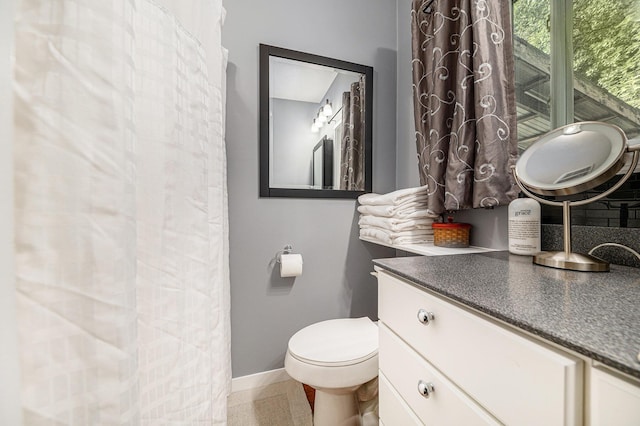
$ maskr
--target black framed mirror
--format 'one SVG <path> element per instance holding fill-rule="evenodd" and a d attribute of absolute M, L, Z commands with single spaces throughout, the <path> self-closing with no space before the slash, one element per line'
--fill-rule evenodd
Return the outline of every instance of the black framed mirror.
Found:
<path fill-rule="evenodd" d="M 260 44 L 260 197 L 330 198 L 355 198 L 372 190 L 372 128 L 373 106 L 373 67 L 268 45 Z"/>

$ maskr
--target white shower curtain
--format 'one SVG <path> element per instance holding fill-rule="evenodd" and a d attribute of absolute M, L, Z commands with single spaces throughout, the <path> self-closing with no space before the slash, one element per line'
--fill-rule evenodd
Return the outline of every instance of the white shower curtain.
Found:
<path fill-rule="evenodd" d="M 22 383 L 21 396 L 25 424 L 93 425 L 98 424 L 226 424 L 226 398 L 230 385 L 228 236 L 224 121 L 226 53 L 219 40 L 224 14 L 221 0 L 163 1 L 162 6 L 149 0 L 21 0 L 17 3 L 15 25 L 15 234 L 17 304 Z"/>

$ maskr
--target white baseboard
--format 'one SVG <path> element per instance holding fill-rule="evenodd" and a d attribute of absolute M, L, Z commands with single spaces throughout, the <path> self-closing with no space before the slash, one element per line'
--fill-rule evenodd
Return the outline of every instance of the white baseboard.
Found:
<path fill-rule="evenodd" d="M 272 370 L 254 374 L 235 378 L 232 379 L 231 392 L 237 392 L 256 388 L 292 379 L 286 372 L 284 368 Z"/>

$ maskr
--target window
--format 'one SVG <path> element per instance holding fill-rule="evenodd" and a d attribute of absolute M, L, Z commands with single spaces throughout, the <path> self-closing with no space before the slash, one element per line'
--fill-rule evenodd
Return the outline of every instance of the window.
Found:
<path fill-rule="evenodd" d="M 562 125 L 578 121 L 602 121 L 617 125 L 624 130 L 629 139 L 640 136 L 640 1 L 631 0 L 514 0 L 514 30 L 519 147 L 522 151 L 544 133 Z"/>
<path fill-rule="evenodd" d="M 514 26 L 514 42 L 519 151 L 523 151 L 540 136 L 557 127 L 577 121 L 601 121 L 611 123 L 623 129 L 629 139 L 640 137 L 640 0 L 513 0 Z M 572 209 L 572 224 L 623 227 L 640 227 L 640 175 L 638 168 L 632 178 L 608 198 Z M 544 205 L 542 209 L 543 223 L 562 223 L 562 209 Z M 611 187 L 610 182 L 592 190 L 589 196 Z"/>

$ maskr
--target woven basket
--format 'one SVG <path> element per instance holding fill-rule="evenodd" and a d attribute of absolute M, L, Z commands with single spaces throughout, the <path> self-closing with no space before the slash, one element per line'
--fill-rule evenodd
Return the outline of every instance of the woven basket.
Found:
<path fill-rule="evenodd" d="M 434 232 L 434 246 L 457 248 L 468 247 L 469 245 L 469 237 L 471 225 L 466 223 L 456 223 L 450 222 L 448 223 L 433 223 L 432 228 Z"/>

